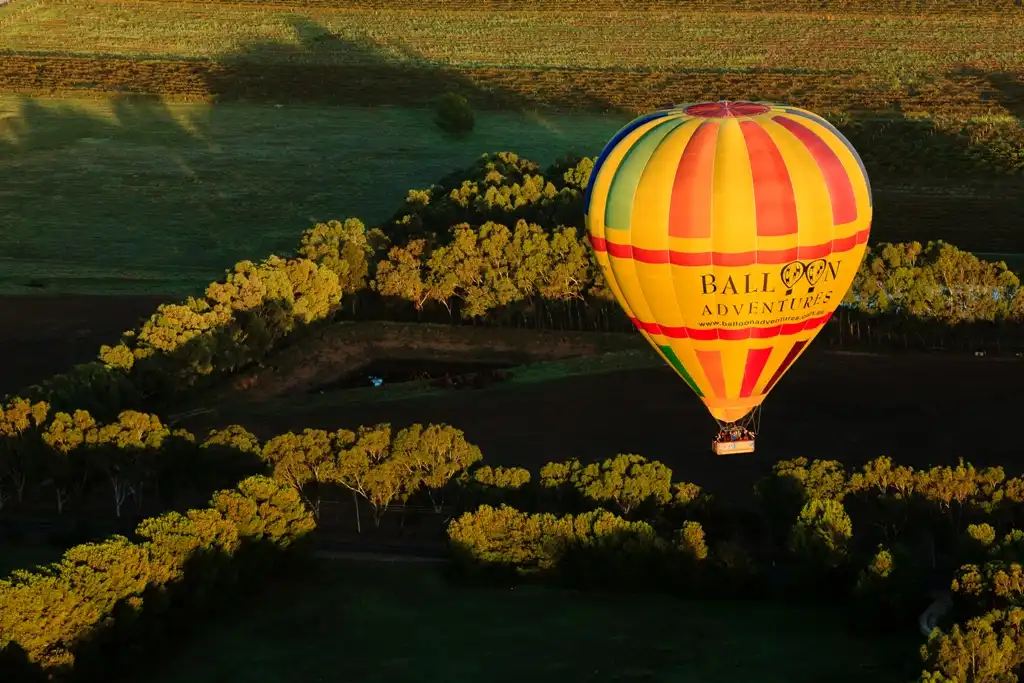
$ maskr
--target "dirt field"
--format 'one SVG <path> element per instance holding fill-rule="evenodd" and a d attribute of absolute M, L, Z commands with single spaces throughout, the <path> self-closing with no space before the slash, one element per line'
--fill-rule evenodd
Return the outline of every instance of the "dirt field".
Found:
<path fill-rule="evenodd" d="M 1024 469 L 1012 416 L 1020 413 L 1024 400 L 1018 388 L 1024 379 L 1024 362 L 963 357 L 842 355 L 820 351 L 804 357 L 775 388 L 764 410 L 758 452 L 752 456 L 716 457 L 709 450 L 715 425 L 699 401 L 669 369 L 634 370 L 513 387 L 453 393 L 449 397 L 281 413 L 251 419 L 246 426 L 263 436 L 304 427 L 343 428 L 389 420 L 397 428 L 416 422 L 447 422 L 465 430 L 467 437 L 482 448 L 487 463 L 536 467 L 548 461 L 575 456 L 587 461 L 634 452 L 670 464 L 678 479 L 692 480 L 714 490 L 746 490 L 778 460 L 792 457 L 833 458 L 855 465 L 885 454 L 904 464 L 954 463 L 961 456 L 977 465 L 1001 464 L 1012 474 Z"/>
<path fill-rule="evenodd" d="M 171 301 L 175 297 L 154 295 L 131 297 L 75 296 L 44 296 L 0 297 L 0 396 L 69 369 L 73 364 L 94 360 L 101 345 L 116 342 L 122 332 L 137 325 L 139 321 L 151 315 L 160 303 Z"/>
<path fill-rule="evenodd" d="M 240 420 L 261 436 L 304 427 L 343 428 L 389 420 L 397 429 L 414 422 L 447 422 L 464 430 L 468 438 L 480 445 L 489 463 L 533 466 L 572 456 L 591 461 L 630 451 L 668 463 L 678 478 L 694 481 L 714 490 L 745 490 L 779 458 L 835 458 L 854 465 L 884 454 L 906 464 L 953 463 L 961 456 L 977 465 L 1002 464 L 1010 475 L 1024 470 L 1014 418 L 1024 407 L 1024 361 L 937 355 L 880 356 L 836 353 L 820 348 L 801 359 L 774 391 L 765 408 L 757 454 L 732 458 L 714 457 L 708 449 L 715 426 L 699 401 L 669 369 L 637 370 L 472 391 L 454 391 L 448 396 L 337 408 L 310 407 Z M 5 360 L 0 391 L 36 381 L 94 355 L 100 343 L 108 342 L 156 305 L 155 298 L 66 298 L 0 299 L 1 350 Z M 207 417 L 183 425 L 197 431 L 211 425 Z"/>

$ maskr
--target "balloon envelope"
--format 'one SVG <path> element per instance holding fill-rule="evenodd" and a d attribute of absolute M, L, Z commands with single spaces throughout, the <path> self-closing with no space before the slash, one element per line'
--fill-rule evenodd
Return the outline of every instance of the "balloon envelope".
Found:
<path fill-rule="evenodd" d="M 849 290 L 866 249 L 872 214 L 871 190 L 863 163 L 851 144 L 824 118 L 794 107 L 746 102 L 719 102 L 673 107 L 639 117 L 617 133 L 598 157 L 587 188 L 586 219 L 592 247 L 614 294 L 637 328 L 703 401 L 716 419 L 727 422 L 739 420 L 757 406 L 818 333 Z"/>

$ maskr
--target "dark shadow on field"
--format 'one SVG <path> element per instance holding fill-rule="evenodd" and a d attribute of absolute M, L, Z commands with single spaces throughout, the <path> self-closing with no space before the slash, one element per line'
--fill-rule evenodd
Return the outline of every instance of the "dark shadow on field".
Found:
<path fill-rule="evenodd" d="M 952 465 L 961 457 L 977 466 L 1002 465 L 1010 477 L 1024 472 L 1024 457 L 1018 453 L 1019 432 L 1012 421 L 1024 406 L 1024 397 L 1017 388 L 1024 382 L 1024 361 L 976 358 L 972 355 L 827 353 L 815 349 L 801 358 L 774 389 L 763 410 L 756 454 L 745 456 L 714 456 L 710 443 L 717 429 L 705 407 L 667 367 L 567 378 L 563 380 L 415 400 L 305 409 L 239 420 L 261 438 L 295 428 L 339 429 L 387 421 L 397 430 L 414 423 L 449 423 L 464 430 L 467 439 L 481 448 L 489 465 L 520 466 L 536 471 L 544 463 L 576 457 L 585 462 L 600 461 L 620 453 L 635 453 L 671 466 L 675 481 L 692 481 L 732 501 L 748 496 L 757 480 L 779 460 L 801 457 L 835 459 L 855 468 L 884 454 L 900 464 L 922 467 L 933 464 Z"/>
<path fill-rule="evenodd" d="M 219 69 L 209 72 L 206 89 L 221 101 L 302 102 L 420 107 L 430 106 L 439 94 L 449 91 L 464 95 L 475 109 L 500 111 L 547 110 L 607 112 L 625 117 L 630 113 L 610 96 L 601 95 L 593 73 L 550 69 L 539 74 L 535 96 L 514 90 L 515 70 L 476 71 L 487 82 L 476 82 L 471 74 L 428 63 L 423 56 L 404 46 L 381 45 L 368 38 L 344 39 L 307 17 L 296 15 L 291 18 L 297 41 L 294 46 L 256 41 L 221 59 Z M 873 237 L 879 241 L 944 240 L 971 251 L 1010 253 L 1024 251 L 1024 237 L 1017 228 L 1017 218 L 1024 210 L 1024 183 L 1011 175 L 1008 157 L 981 140 L 904 114 L 901 97 L 919 97 L 914 89 L 893 98 L 885 118 L 865 117 L 839 127 L 860 152 L 874 185 L 876 204 Z M 802 101 L 816 93 L 791 92 L 785 82 L 762 84 L 763 92 L 739 92 L 733 74 L 722 74 L 699 95 L 704 99 L 764 99 L 819 110 L 819 106 Z M 655 89 L 666 97 L 658 106 L 674 106 L 672 91 L 692 73 L 670 73 L 650 81 L 643 73 L 622 87 Z M 1006 74 L 958 74 L 988 77 L 1000 94 L 999 104 L 1020 117 L 1022 99 Z M 964 230 L 965 223 L 977 226 L 976 230 Z M 596 156 L 597 149 L 582 152 Z"/>
<path fill-rule="evenodd" d="M 209 72 L 206 85 L 209 93 L 219 100 L 286 102 L 290 101 L 369 106 L 429 106 L 436 97 L 448 91 L 464 95 L 473 107 L 494 110 L 517 110 L 539 107 L 539 103 L 510 89 L 485 87 L 463 74 L 428 62 L 419 54 L 403 46 L 384 47 L 368 37 L 356 39 L 342 38 L 305 16 L 295 15 L 289 18 L 298 44 L 257 41 L 219 59 L 219 68 Z M 604 111 L 612 108 L 606 101 L 577 90 L 567 100 L 579 107 Z"/>
<path fill-rule="evenodd" d="M 1018 119 L 1024 122 L 1024 75 L 1010 72 L 988 72 L 975 68 L 966 68 L 958 72 L 963 75 L 983 79 L 988 85 L 991 90 L 982 94 L 983 98 L 993 99 L 1002 107 Z"/>

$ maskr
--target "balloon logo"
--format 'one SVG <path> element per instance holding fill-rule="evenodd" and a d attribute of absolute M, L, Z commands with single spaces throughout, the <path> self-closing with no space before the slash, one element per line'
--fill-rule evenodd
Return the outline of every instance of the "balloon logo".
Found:
<path fill-rule="evenodd" d="M 795 284 L 799 282 L 804 277 L 806 270 L 805 264 L 799 261 L 794 261 L 784 266 L 781 271 L 780 275 L 783 283 L 787 289 L 787 295 L 790 295 Z"/>
<path fill-rule="evenodd" d="M 806 278 L 809 285 L 808 293 L 813 293 L 815 287 L 825 274 L 827 267 L 827 262 L 823 259 L 818 259 L 806 264 L 804 269 Z"/>
<path fill-rule="evenodd" d="M 866 250 L 872 215 L 871 188 L 860 156 L 842 134 L 820 116 L 794 107 L 750 102 L 713 102 L 662 109 L 637 118 L 617 133 L 597 157 L 585 198 L 587 227 L 595 256 L 618 302 L 647 340 L 697 395 L 721 424 L 750 420 L 767 395 L 824 326 L 849 289 Z"/>

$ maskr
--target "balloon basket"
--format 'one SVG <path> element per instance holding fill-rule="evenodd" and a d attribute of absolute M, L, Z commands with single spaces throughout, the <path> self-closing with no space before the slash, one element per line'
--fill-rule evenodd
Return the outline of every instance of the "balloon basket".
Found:
<path fill-rule="evenodd" d="M 716 455 L 731 455 L 751 453 L 755 451 L 755 444 L 754 440 L 740 440 L 736 441 L 717 441 L 713 443 L 713 449 Z"/>

